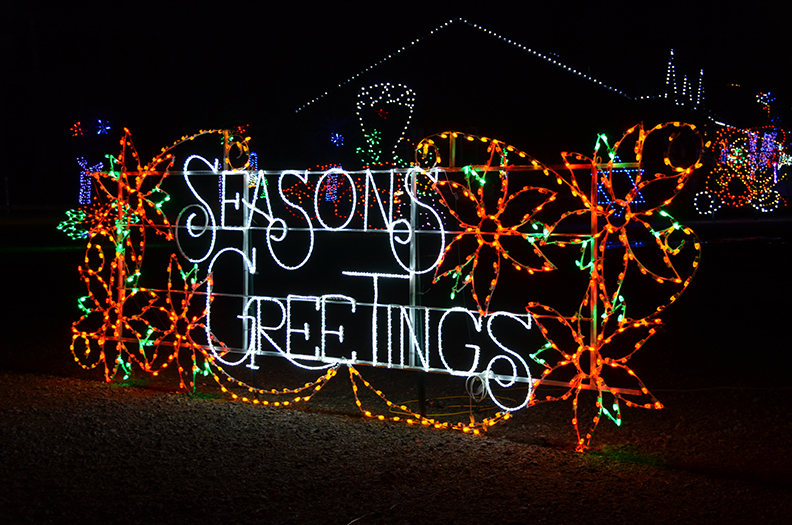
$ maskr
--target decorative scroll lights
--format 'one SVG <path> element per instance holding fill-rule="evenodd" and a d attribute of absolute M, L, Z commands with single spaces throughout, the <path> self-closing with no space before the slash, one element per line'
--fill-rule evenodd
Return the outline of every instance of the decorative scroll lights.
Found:
<path fill-rule="evenodd" d="M 785 205 L 785 201 L 776 188 L 777 184 L 786 176 L 784 168 L 792 164 L 792 157 L 786 151 L 786 135 L 783 129 L 772 125 L 744 130 L 733 128 L 723 128 L 717 134 L 712 144 L 712 152 L 715 163 L 715 167 L 706 179 L 705 189 L 697 193 L 694 199 L 695 207 L 700 214 L 711 214 L 724 207 L 736 207 L 750 206 L 758 211 L 766 213 L 771 212 Z"/>
<path fill-rule="evenodd" d="M 449 131 L 426 138 L 416 148 L 416 165 L 406 170 L 348 172 L 334 167 L 322 173 L 249 171 L 246 162 L 234 168 L 230 153 L 248 154 L 247 139 L 229 132 L 203 131 L 223 135 L 224 165 L 193 155 L 184 161 L 183 178 L 196 202 L 183 208 L 174 222 L 161 210 L 168 197 L 163 187 L 175 181 L 173 148 L 196 137 L 184 137 L 143 166 L 126 133 L 112 171 L 92 174 L 101 200 L 81 222 L 89 228 L 85 262 L 78 269 L 90 293 L 79 301 L 84 314 L 73 326 L 72 352 L 84 368 L 103 367 L 106 381 L 132 373 L 132 363 L 154 375 L 174 363 L 183 388 L 194 388 L 197 374 L 209 375 L 236 400 L 280 407 L 307 401 L 345 365 L 358 406 L 365 416 L 476 433 L 511 417 L 511 412 L 543 402 L 572 399 L 578 451 L 585 450 L 602 415 L 620 424 L 622 406 L 662 408 L 628 365 L 631 356 L 654 334 L 661 323 L 658 315 L 686 289 L 698 265 L 701 247 L 694 233 L 663 211 L 700 165 L 701 137 L 692 125 L 674 122 L 646 129 L 634 125 L 611 149 L 601 136 L 592 157 L 563 152 L 564 165 L 555 169 L 498 140 Z M 487 396 L 499 409 L 494 416 L 464 421 L 427 416 L 389 398 L 361 376 L 360 365 L 441 373 L 466 379 L 471 397 Z M 297 271 L 314 272 L 324 237 L 340 238 L 340 234 L 371 234 L 366 250 L 384 246 L 392 258 L 381 272 L 366 268 L 367 258 L 357 258 L 331 280 L 331 286 L 364 285 L 374 295 L 371 303 L 337 292 L 314 295 L 289 293 L 284 297 L 253 295 L 252 283 L 256 274 L 267 274 L 266 287 L 305 286 L 310 279 L 287 279 Z M 241 378 L 245 369 L 258 369 L 262 356 L 277 356 L 321 376 L 293 389 L 262 389 Z M 167 289 L 150 288 L 141 273 L 147 229 L 179 246 L 167 263 Z M 234 348 L 215 334 L 226 310 L 215 303 L 229 299 L 241 305 L 242 344 Z M 541 299 L 540 274 L 557 273 L 578 290 L 571 307 Z M 242 294 L 226 293 L 227 259 L 239 258 L 246 273 Z M 326 201 L 324 187 L 331 176 L 348 184 L 346 211 Z M 376 415 L 362 406 L 362 386 L 398 415 Z M 419 305 L 420 295 L 438 290 L 450 296 L 451 308 Z M 313 194 L 312 209 L 285 193 L 297 179 Z M 409 284 L 410 305 L 388 303 L 393 284 Z M 221 202 L 201 191 L 203 175 L 221 179 Z M 588 390 L 595 394 L 592 420 L 583 427 L 581 401 Z M 455 167 L 456 159 L 472 147 L 484 162 Z M 368 323 L 370 328 L 350 333 L 338 320 L 344 318 L 347 327 Z M 306 311 L 316 311 L 320 321 L 300 323 Z M 475 342 L 458 344 L 465 325 Z M 643 290 L 636 300 L 624 298 L 633 287 Z M 232 234 L 240 247 L 222 244 Z M 505 304 L 518 304 L 518 309 L 497 309 Z M 534 321 L 541 332 L 531 340 Z M 420 183 L 434 191 L 419 193 Z M 471 297 L 476 309 L 463 306 Z M 633 177 L 616 176 L 630 169 Z"/>

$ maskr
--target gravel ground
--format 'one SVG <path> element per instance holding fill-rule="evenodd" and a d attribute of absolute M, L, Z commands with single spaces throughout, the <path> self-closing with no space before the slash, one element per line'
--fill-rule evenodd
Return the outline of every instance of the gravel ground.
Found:
<path fill-rule="evenodd" d="M 342 385 L 327 389 L 325 402 L 299 409 L 279 409 L 232 402 L 215 394 L 188 394 L 167 388 L 167 384 L 136 382 L 127 387 L 75 378 L 0 372 L 0 484 L 0 521 L 4 523 L 144 523 L 413 523 L 792 523 L 792 455 L 785 443 L 792 432 L 792 391 L 738 390 L 663 393 L 667 411 L 630 410 L 623 428 L 601 425 L 593 452 L 574 453 L 569 407 L 558 403 L 527 411 L 480 437 L 369 420 L 349 411 L 329 409 L 334 397 L 344 398 Z M 758 424 L 745 424 L 737 415 L 747 411 Z M 774 428 L 763 423 L 775 418 L 784 423 Z"/>
<path fill-rule="evenodd" d="M 787 373 L 792 363 L 788 350 L 789 242 L 754 242 L 707 244 L 703 268 L 675 311 L 666 316 L 666 328 L 630 362 L 665 406 L 664 410 L 625 409 L 621 428 L 603 420 L 587 454 L 575 453 L 570 403 L 545 404 L 519 412 L 512 420 L 479 437 L 365 419 L 357 409 L 344 370 L 300 409 L 280 409 L 233 402 L 209 383 L 193 394 L 178 391 L 176 378 L 164 376 L 153 382 L 137 374 L 130 383 L 104 384 L 98 372 L 85 372 L 75 365 L 68 350 L 70 324 L 78 315 L 74 304 L 81 291 L 73 269 L 81 251 L 4 253 L 3 274 L 36 277 L 10 279 L 5 291 L 14 307 L 3 318 L 0 366 L 0 523 L 318 523 L 322 524 L 431 523 L 792 523 L 792 380 Z M 360 370 L 395 401 L 415 398 L 415 379 L 395 372 Z M 427 381 L 429 400 L 444 396 L 446 389 Z M 286 377 L 287 372 L 273 367 L 262 380 Z"/>

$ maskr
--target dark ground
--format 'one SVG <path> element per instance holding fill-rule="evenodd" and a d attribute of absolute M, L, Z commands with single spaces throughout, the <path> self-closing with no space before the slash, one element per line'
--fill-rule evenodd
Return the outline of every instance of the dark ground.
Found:
<path fill-rule="evenodd" d="M 666 407 L 662 411 L 626 410 L 621 428 L 602 421 L 587 454 L 575 454 L 571 404 L 562 402 L 530 408 L 481 437 L 367 420 L 359 415 L 343 372 L 301 410 L 281 410 L 232 402 L 209 383 L 197 395 L 183 394 L 172 376 L 148 382 L 140 376 L 125 385 L 104 385 L 98 372 L 85 372 L 74 363 L 68 348 L 71 322 L 77 318 L 76 298 L 82 294 L 76 270 L 83 248 L 52 249 L 68 245 L 45 219 L 37 225 L 6 216 L 1 225 L 5 302 L 0 361 L 0 523 L 120 522 L 207 523 L 792 523 L 792 388 L 790 347 L 786 332 L 791 292 L 789 223 L 746 221 L 726 225 L 690 224 L 705 241 L 702 267 L 687 293 L 668 311 L 665 330 L 634 356 L 633 367 Z M 415 382 L 409 377 L 365 370 L 395 399 L 414 398 Z M 429 398 L 441 390 L 428 383 Z"/>

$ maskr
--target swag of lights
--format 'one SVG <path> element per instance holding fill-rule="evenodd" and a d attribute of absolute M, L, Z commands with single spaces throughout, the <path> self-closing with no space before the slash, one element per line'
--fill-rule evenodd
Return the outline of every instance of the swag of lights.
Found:
<path fill-rule="evenodd" d="M 210 130 L 182 138 L 143 165 L 127 130 L 108 171 L 93 172 L 95 202 L 70 217 L 70 229 L 87 237 L 86 256 L 78 271 L 89 293 L 78 302 L 83 315 L 73 324 L 71 348 L 75 361 L 85 368 L 102 368 L 105 380 L 126 379 L 137 369 L 155 375 L 175 366 L 182 388 L 195 389 L 198 376 L 213 378 L 232 398 L 257 405 L 286 406 L 305 403 L 346 367 L 358 408 L 367 417 L 478 434 L 520 410 L 543 402 L 571 400 L 577 450 L 586 450 L 601 418 L 621 424 L 621 407 L 663 408 L 628 364 L 631 358 L 663 324 L 659 315 L 685 291 L 698 267 L 701 248 L 696 235 L 664 211 L 701 164 L 702 139 L 693 125 L 673 122 L 651 127 L 633 126 L 611 147 L 601 135 L 591 155 L 562 152 L 563 165 L 549 166 L 498 140 L 451 131 L 427 137 L 417 145 L 415 163 L 410 168 L 350 173 L 334 166 L 322 172 L 250 170 L 248 139 L 238 131 Z M 471 411 L 469 421 L 426 414 L 404 402 L 396 402 L 363 377 L 363 367 L 415 370 L 465 378 L 471 398 L 486 396 L 495 406 L 493 415 L 481 417 Z M 249 282 L 260 273 L 268 285 L 304 283 L 316 267 L 319 249 L 344 235 L 388 240 L 370 247 L 384 247 L 388 264 L 366 269 L 366 260 L 349 261 L 332 281 L 339 289 L 351 282 L 368 290 L 369 298 L 345 293 L 255 295 Z M 270 356 L 319 374 L 316 379 L 292 388 L 262 388 L 243 378 Z M 550 273 L 584 277 L 580 289 L 564 288 L 577 307 L 539 301 L 532 297 L 533 284 Z M 223 162 L 191 154 L 175 172 L 175 148 L 202 135 L 220 136 Z M 176 244 L 158 281 L 142 273 L 148 235 Z M 232 297 L 241 307 L 234 316 L 242 327 L 242 345 L 226 344 L 217 328 L 227 310 L 215 305 Z M 241 293 L 228 293 L 227 261 L 237 259 L 246 275 Z M 447 292 L 444 304 L 420 305 L 420 285 L 431 277 L 431 287 Z M 193 200 L 174 215 L 167 189 L 175 185 Z M 528 348 L 502 336 L 504 328 L 522 336 L 535 334 L 540 343 Z M 395 283 L 407 284 L 410 302 L 394 302 L 386 290 Z M 633 289 L 649 290 L 659 298 L 648 308 L 629 296 Z M 203 193 L 202 177 L 220 181 L 221 198 Z M 579 410 L 586 391 L 595 393 L 592 418 Z M 388 406 L 387 415 L 368 407 L 364 392 Z M 467 325 L 477 339 L 460 346 L 457 338 Z M 456 167 L 462 151 L 479 162 Z M 519 309 L 500 308 L 506 298 L 520 303 Z M 362 337 L 368 345 L 344 346 L 353 337 Z M 332 202 L 326 197 L 329 181 L 334 185 Z M 311 322 L 300 322 L 308 311 L 315 312 Z M 230 233 L 239 242 L 227 245 Z"/>

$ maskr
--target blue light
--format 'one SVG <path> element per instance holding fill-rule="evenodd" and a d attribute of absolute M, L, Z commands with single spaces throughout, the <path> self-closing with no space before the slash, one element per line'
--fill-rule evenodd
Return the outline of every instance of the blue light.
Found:
<path fill-rule="evenodd" d="M 109 122 L 103 121 L 101 119 L 97 119 L 97 129 L 96 134 L 98 135 L 103 134 L 107 135 L 111 128 L 109 124 Z"/>
<path fill-rule="evenodd" d="M 88 205 L 91 201 L 91 173 L 102 171 L 103 167 L 102 162 L 88 168 L 87 160 L 83 157 L 78 157 L 77 161 L 81 168 L 80 177 L 78 202 L 82 205 Z"/>
<path fill-rule="evenodd" d="M 640 170 L 636 168 L 613 168 L 611 174 L 611 179 L 615 182 L 616 175 L 621 175 L 622 174 L 628 178 L 632 191 L 636 190 L 636 185 L 634 175 L 636 174 L 640 174 Z M 610 197 L 604 186 L 604 182 L 600 182 L 598 188 L 598 196 L 601 203 L 607 207 L 612 204 Z M 632 201 L 630 202 L 630 206 L 635 208 L 637 204 L 643 204 L 645 201 L 640 191 L 636 191 Z M 614 215 L 617 217 L 621 217 L 624 207 L 620 206 Z M 618 155 L 614 162 L 619 162 Z"/>
<path fill-rule="evenodd" d="M 340 176 L 336 172 L 328 175 L 326 179 L 326 183 L 325 198 L 326 202 L 336 202 L 339 197 L 338 193 Z M 341 165 L 332 164 L 326 167 L 326 169 L 334 168 L 343 169 Z"/>

